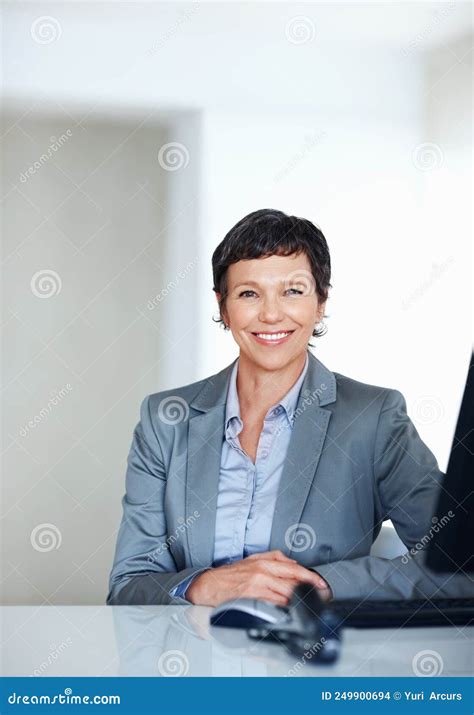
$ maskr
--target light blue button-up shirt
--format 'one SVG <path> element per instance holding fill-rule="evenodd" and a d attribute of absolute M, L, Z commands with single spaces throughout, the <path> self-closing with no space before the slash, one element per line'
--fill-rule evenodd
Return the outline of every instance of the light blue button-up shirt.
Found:
<path fill-rule="evenodd" d="M 222 450 L 218 490 L 213 563 L 214 567 L 242 559 L 252 554 L 268 551 L 279 483 L 291 436 L 295 412 L 299 394 L 308 366 L 309 359 L 307 353 L 305 364 L 298 379 L 282 399 L 267 411 L 258 443 L 255 464 L 243 449 L 238 437 L 243 428 L 237 389 L 238 359 L 235 364 L 231 374 L 226 403 L 225 432 Z M 184 597 L 186 590 L 197 573 L 170 591 L 171 595 Z"/>

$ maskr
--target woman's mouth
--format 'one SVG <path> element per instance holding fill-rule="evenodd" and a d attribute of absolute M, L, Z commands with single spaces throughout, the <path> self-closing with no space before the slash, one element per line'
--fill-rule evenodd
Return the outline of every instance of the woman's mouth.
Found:
<path fill-rule="evenodd" d="M 251 333 L 257 342 L 263 345 L 273 346 L 281 344 L 289 340 L 294 331 L 295 330 L 290 331 L 270 332 L 255 333 Z"/>

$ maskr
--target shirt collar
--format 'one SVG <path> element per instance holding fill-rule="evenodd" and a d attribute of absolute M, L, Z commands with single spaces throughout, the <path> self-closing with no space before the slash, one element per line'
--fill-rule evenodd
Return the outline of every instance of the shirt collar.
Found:
<path fill-rule="evenodd" d="M 235 424 L 228 425 L 232 418 L 237 418 L 236 422 L 239 426 L 241 422 L 240 413 L 240 407 L 236 383 L 239 362 L 238 358 L 233 367 L 230 379 L 226 403 L 225 426 L 231 436 L 235 437 L 239 430 Z M 277 408 L 282 406 L 292 427 L 295 412 L 300 390 L 308 368 L 309 359 L 307 350 L 305 364 L 301 373 L 297 380 L 289 390 L 279 402 L 275 404 L 268 410 L 267 415 Z"/>

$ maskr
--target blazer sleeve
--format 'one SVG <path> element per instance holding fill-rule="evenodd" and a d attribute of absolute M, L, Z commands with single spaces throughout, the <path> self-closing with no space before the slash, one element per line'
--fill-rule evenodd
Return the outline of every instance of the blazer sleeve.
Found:
<path fill-rule="evenodd" d="M 460 569 L 454 574 L 436 574 L 425 567 L 426 550 L 429 544 L 440 486 L 444 475 L 440 471 L 435 457 L 421 439 L 407 413 L 405 399 L 398 390 L 389 390 L 381 407 L 374 443 L 373 466 L 374 494 L 377 511 L 381 516 L 380 521 L 391 519 L 398 534 L 408 550 L 406 554 L 394 559 L 366 556 L 312 567 L 329 583 L 335 599 L 354 598 L 380 599 L 401 598 L 424 598 L 474 595 L 474 580 Z"/>
<path fill-rule="evenodd" d="M 107 605 L 189 604 L 188 600 L 170 595 L 173 589 L 187 578 L 205 569 L 192 567 L 179 571 L 167 543 L 167 529 L 164 505 L 166 474 L 161 448 L 151 420 L 149 399 L 148 395 L 141 404 L 140 421 L 135 428 L 127 462 L 126 481 L 126 492 L 122 500 L 123 512 L 117 539 L 114 561 L 109 581 L 109 592 L 106 601 Z"/>

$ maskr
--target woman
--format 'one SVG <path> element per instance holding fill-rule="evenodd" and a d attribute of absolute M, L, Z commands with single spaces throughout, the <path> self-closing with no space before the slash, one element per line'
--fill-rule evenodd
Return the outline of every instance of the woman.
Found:
<path fill-rule="evenodd" d="M 421 440 L 406 413 L 405 400 L 399 391 L 361 383 L 329 370 L 307 349 L 311 336 L 319 337 L 330 284 L 330 255 L 323 233 L 309 221 L 266 208 L 249 214 L 231 229 L 212 255 L 214 286 L 221 319 L 239 346 L 239 358 L 217 374 L 190 385 L 148 396 L 144 401 L 128 459 L 123 514 L 110 581 L 109 604 L 148 604 L 191 603 L 214 606 L 231 598 L 256 597 L 285 606 L 296 583 L 306 581 L 317 587 L 323 599 L 354 597 L 413 597 L 421 594 L 420 569 L 415 559 L 381 559 L 368 553 L 384 521 L 390 518 L 408 550 L 417 545 L 428 530 L 441 477 L 435 458 Z"/>

